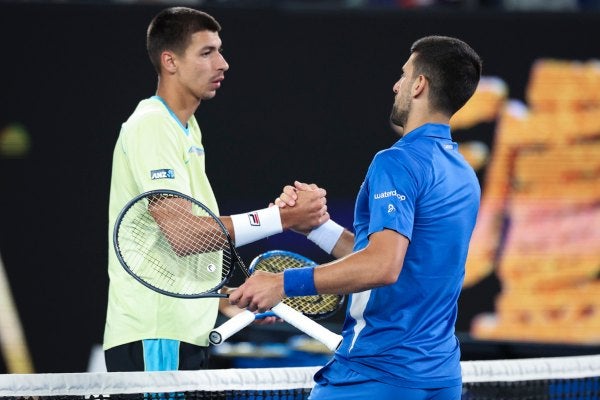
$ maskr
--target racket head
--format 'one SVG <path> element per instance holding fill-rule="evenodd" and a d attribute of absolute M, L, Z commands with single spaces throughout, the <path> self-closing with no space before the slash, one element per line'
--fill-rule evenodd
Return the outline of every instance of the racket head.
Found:
<path fill-rule="evenodd" d="M 278 273 L 290 268 L 315 267 L 317 263 L 306 257 L 296 253 L 284 250 L 273 250 L 261 254 L 254 258 L 250 264 L 248 273 L 252 274 L 256 271 L 262 271 Z M 283 303 L 311 318 L 316 320 L 327 318 L 334 314 L 342 306 L 345 296 L 332 294 L 322 295 L 307 296 L 284 298 Z"/>
<path fill-rule="evenodd" d="M 229 233 L 221 221 L 207 206 L 187 195 L 171 190 L 153 190 L 138 195 L 127 203 L 116 219 L 113 235 L 113 243 L 116 255 L 123 268 L 134 278 L 145 286 L 161 294 L 179 298 L 227 297 L 217 292 L 232 276 L 236 263 L 245 271 L 245 267 L 237 254 Z"/>

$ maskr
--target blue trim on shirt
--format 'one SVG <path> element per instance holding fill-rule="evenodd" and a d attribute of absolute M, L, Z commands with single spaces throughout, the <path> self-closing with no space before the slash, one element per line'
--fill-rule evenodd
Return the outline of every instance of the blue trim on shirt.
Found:
<path fill-rule="evenodd" d="M 166 108 L 170 114 L 175 120 L 182 129 L 186 135 L 186 137 L 190 135 L 188 127 L 184 126 L 177 116 L 176 115 L 168 105 L 164 99 L 157 95 L 150 97 L 153 99 L 159 100 Z"/>

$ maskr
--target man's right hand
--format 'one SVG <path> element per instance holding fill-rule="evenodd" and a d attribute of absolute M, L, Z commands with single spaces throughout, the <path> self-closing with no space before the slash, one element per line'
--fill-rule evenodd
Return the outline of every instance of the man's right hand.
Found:
<path fill-rule="evenodd" d="M 293 186 L 289 185 L 285 186 L 281 195 L 275 200 L 275 204 L 280 208 L 281 221 L 284 229 L 290 229 L 306 235 L 314 228 L 329 220 L 329 215 L 327 211 L 326 198 L 326 191 L 315 184 L 308 184 L 296 181 Z"/>

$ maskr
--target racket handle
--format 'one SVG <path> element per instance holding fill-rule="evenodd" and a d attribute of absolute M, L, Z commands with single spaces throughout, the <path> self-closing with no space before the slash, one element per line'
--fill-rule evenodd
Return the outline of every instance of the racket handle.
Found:
<path fill-rule="evenodd" d="M 212 330 L 209 335 L 209 340 L 212 345 L 219 345 L 242 329 L 249 325 L 257 318 L 263 318 L 274 314 L 296 328 L 324 344 L 330 351 L 335 351 L 341 342 L 342 336 L 331 331 L 292 308 L 283 303 L 280 303 L 272 308 L 272 312 L 268 312 L 260 314 L 255 314 L 249 310 L 245 310 L 231 318 L 220 326 Z"/>
<path fill-rule="evenodd" d="M 270 311 L 263 313 L 255 314 L 248 310 L 244 310 L 233 317 L 218 327 L 212 330 L 209 335 L 209 342 L 214 345 L 219 345 L 232 336 L 250 324 L 256 319 L 262 319 L 271 316 L 275 316 L 275 313 Z"/>
<path fill-rule="evenodd" d="M 339 346 L 342 340 L 342 336 L 331 331 L 294 309 L 283 303 L 279 303 L 271 309 L 277 316 L 313 338 L 319 341 L 332 351 L 335 351 Z"/>
<path fill-rule="evenodd" d="M 214 345 L 219 345 L 236 333 L 253 322 L 255 319 L 255 314 L 248 310 L 244 310 L 228 320 L 217 328 L 212 330 L 209 335 L 209 342 Z"/>

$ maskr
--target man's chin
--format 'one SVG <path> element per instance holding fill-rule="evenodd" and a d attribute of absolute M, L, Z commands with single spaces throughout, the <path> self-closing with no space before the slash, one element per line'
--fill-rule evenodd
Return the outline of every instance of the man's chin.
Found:
<path fill-rule="evenodd" d="M 399 137 L 403 137 L 404 133 L 404 128 L 403 126 L 398 124 L 391 120 L 390 121 L 390 125 L 394 131 L 395 132 L 396 132 Z"/>
<path fill-rule="evenodd" d="M 209 100 L 215 97 L 216 95 L 216 91 L 210 91 L 212 92 L 207 92 L 202 96 L 202 100 Z"/>

